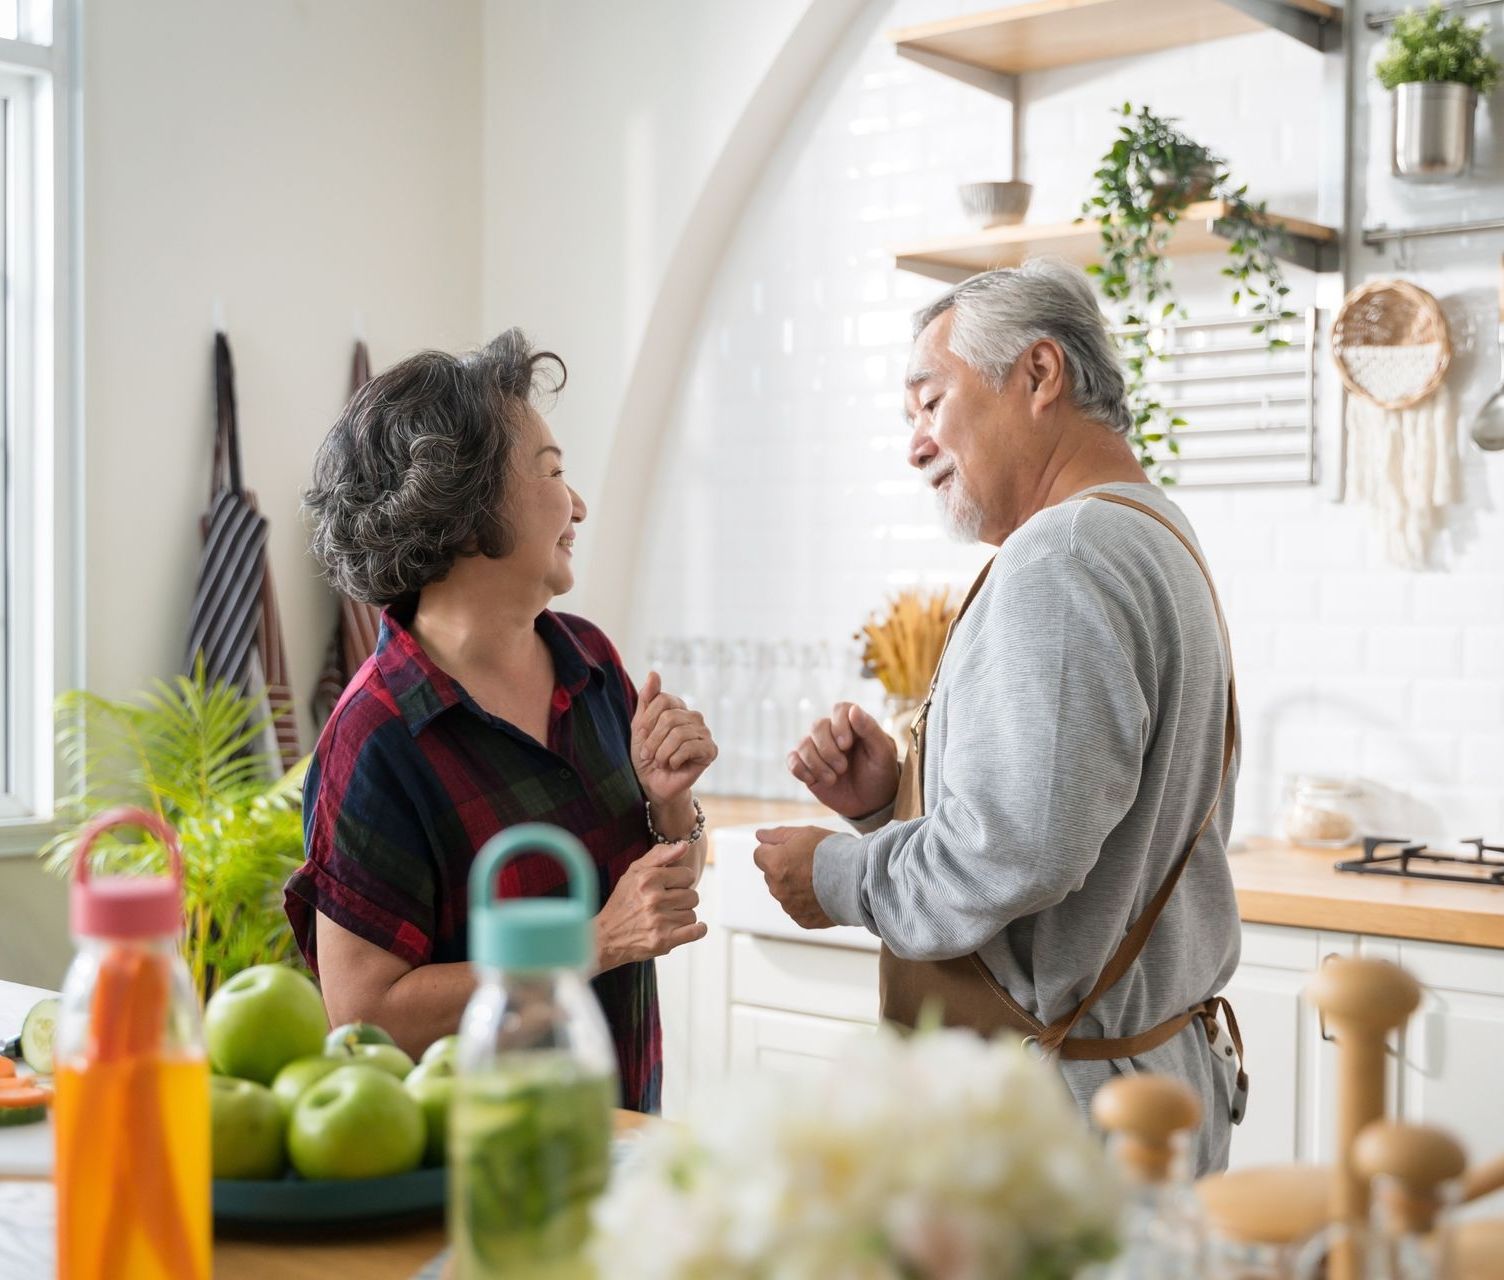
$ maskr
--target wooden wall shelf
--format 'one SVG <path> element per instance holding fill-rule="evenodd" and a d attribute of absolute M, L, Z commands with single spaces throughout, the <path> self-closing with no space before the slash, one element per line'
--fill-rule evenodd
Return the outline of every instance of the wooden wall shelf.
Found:
<path fill-rule="evenodd" d="M 1015 7 L 893 30 L 887 34 L 901 55 L 974 84 L 989 87 L 976 73 L 1005 76 L 1151 52 L 1273 28 L 1324 52 L 1340 45 L 1342 9 L 1319 0 L 1038 0 Z"/>
<path fill-rule="evenodd" d="M 1046 225 L 1003 226 L 893 248 L 897 267 L 952 283 L 981 271 L 1019 265 L 1028 257 L 1051 255 L 1083 266 L 1100 259 L 1100 233 L 1095 221 Z M 1205 201 L 1188 206 L 1177 220 L 1166 253 L 1172 257 L 1225 251 L 1227 202 Z M 1270 214 L 1267 221 L 1284 226 L 1287 242 L 1278 255 L 1300 266 L 1319 271 L 1334 269 L 1338 236 L 1334 229 L 1300 219 Z"/>

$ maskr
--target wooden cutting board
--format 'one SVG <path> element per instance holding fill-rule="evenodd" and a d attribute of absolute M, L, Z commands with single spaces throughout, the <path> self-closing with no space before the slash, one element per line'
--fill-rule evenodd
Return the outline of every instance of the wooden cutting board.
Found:
<path fill-rule="evenodd" d="M 54 1160 L 53 1141 L 53 1123 L 50 1115 L 44 1122 L 25 1126 L 0 1128 L 0 1179 L 51 1179 Z"/>
<path fill-rule="evenodd" d="M 13 1128 L 0 1128 L 0 1178 L 50 1178 L 53 1170 L 53 1137 L 52 1122 L 50 1116 L 44 1123 Z M 0 1040 L 8 1040 L 18 1035 L 25 1016 L 39 1000 L 56 996 L 58 992 L 13 983 L 0 981 Z"/>

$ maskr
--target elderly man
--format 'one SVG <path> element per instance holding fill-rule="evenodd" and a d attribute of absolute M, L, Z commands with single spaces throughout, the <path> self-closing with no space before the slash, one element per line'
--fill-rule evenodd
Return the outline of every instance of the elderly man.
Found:
<path fill-rule="evenodd" d="M 860 707 L 840 703 L 788 757 L 791 770 L 816 798 L 852 822 L 860 837 L 804 827 L 760 831 L 756 861 L 788 915 L 806 928 L 860 924 L 881 938 L 882 1016 L 910 1026 L 929 1005 L 949 1024 L 1022 1033 L 1054 1056 L 1081 1106 L 1115 1072 L 1156 1071 L 1187 1081 L 1204 1105 L 1193 1165 L 1201 1173 L 1223 1167 L 1245 1086 L 1230 1008 L 1217 995 L 1237 966 L 1240 926 L 1225 851 L 1236 773 L 1237 733 L 1230 657 L 1219 604 L 1186 517 L 1146 476 L 1125 437 L 1131 421 L 1121 368 L 1086 277 L 1062 263 L 1037 262 L 970 278 L 918 314 L 905 388 L 911 463 L 937 492 L 952 534 L 1001 548 L 966 597 L 901 771 L 893 742 Z"/>

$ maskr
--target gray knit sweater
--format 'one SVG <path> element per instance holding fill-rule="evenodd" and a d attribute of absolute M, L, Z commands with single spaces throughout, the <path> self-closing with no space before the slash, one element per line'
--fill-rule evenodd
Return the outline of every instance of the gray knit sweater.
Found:
<path fill-rule="evenodd" d="M 817 897 L 833 921 L 867 927 L 903 958 L 937 960 L 978 952 L 1009 993 L 1048 1025 L 1084 997 L 1124 932 L 1155 892 L 1212 801 L 1220 770 L 1227 670 L 1209 590 L 1193 559 L 1171 533 L 1141 511 L 1101 501 L 1068 501 L 1040 512 L 1009 537 L 953 639 L 929 716 L 924 775 L 925 817 L 901 823 L 879 814 L 863 836 L 832 835 L 817 847 L 814 870 Z M 1222 989 L 1237 965 L 1241 929 L 1225 851 L 1233 810 L 1236 756 L 1220 806 L 1138 962 L 1078 1024 L 1075 1035 L 1115 1037 L 1144 1031 Z M 1081 1106 L 1114 1071 L 1150 1070 L 1180 1076 L 1202 1095 L 1204 1119 L 1194 1158 L 1198 1173 L 1225 1166 L 1234 1066 L 1195 1022 L 1171 1041 L 1131 1062 L 1065 1062 L 1061 1068 Z M 1103 485 L 1154 506 L 1190 536 L 1186 516 L 1155 485 Z"/>

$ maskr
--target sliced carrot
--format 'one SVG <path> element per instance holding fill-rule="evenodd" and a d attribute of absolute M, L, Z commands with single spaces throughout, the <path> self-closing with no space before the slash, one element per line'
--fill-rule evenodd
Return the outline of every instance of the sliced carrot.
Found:
<path fill-rule="evenodd" d="M 0 1080 L 16 1077 L 16 1066 L 12 1059 L 4 1057 L 0 1057 Z"/>
<path fill-rule="evenodd" d="M 102 1229 L 82 1244 L 81 1257 L 60 1260 L 59 1272 L 85 1280 L 105 1280 L 128 1246 L 128 1213 L 133 1200 L 124 1117 L 129 1105 L 126 1058 L 131 1049 L 130 1031 L 138 977 L 144 962 L 143 953 L 135 947 L 119 946 L 109 949 L 101 959 L 92 1002 L 86 1062 L 79 1075 L 79 1089 L 74 1096 L 80 1122 L 73 1123 L 75 1147 L 69 1154 L 68 1168 L 80 1171 L 92 1165 L 112 1177 Z"/>
<path fill-rule="evenodd" d="M 49 1105 L 52 1100 L 52 1092 L 38 1087 L 33 1086 L 6 1090 L 0 1093 L 0 1109 L 22 1108 Z"/>

